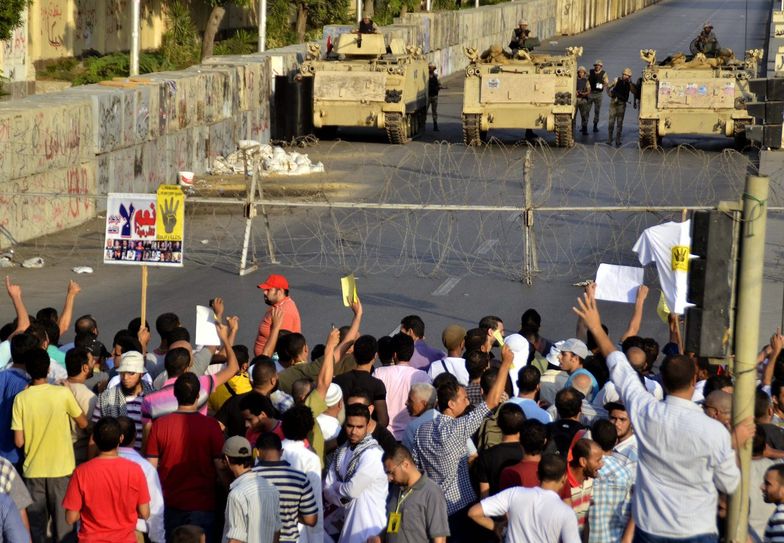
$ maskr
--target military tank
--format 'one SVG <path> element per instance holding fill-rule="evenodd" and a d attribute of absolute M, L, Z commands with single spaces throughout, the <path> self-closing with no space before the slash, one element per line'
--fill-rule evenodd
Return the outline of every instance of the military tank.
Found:
<path fill-rule="evenodd" d="M 745 105 L 755 99 L 749 90 L 749 80 L 756 77 L 759 63 L 762 57 L 762 50 L 756 49 L 747 51 L 743 60 L 737 59 L 730 49 L 721 49 L 715 57 L 708 58 L 702 53 L 688 57 L 680 52 L 656 63 L 656 51 L 649 49 L 640 51 L 640 56 L 647 64 L 643 71 L 640 83 L 639 143 L 641 148 L 658 148 L 664 136 L 672 134 L 700 134 L 733 137 L 737 147 L 744 147 L 746 140 L 745 127 L 752 123 L 752 117 Z"/>
<path fill-rule="evenodd" d="M 475 48 L 466 48 L 465 53 L 470 61 L 465 71 L 463 112 L 462 113 L 464 140 L 467 145 L 476 145 L 485 140 L 488 130 L 498 128 L 539 129 L 555 132 L 557 146 L 562 147 L 574 146 L 574 123 L 576 106 L 577 58 L 582 55 L 582 47 L 568 47 L 565 55 L 537 54 L 521 49 L 510 54 L 497 45 L 480 54 Z"/>
<path fill-rule="evenodd" d="M 322 55 L 320 44 L 309 44 L 307 57 L 300 67 L 301 77 L 312 78 L 312 123 L 319 137 L 333 137 L 339 127 L 372 127 L 385 130 L 390 143 L 404 144 L 424 130 L 428 98 L 428 64 L 419 47 L 405 46 L 401 39 L 391 38 L 388 44 L 383 34 L 344 33 L 339 36 L 332 48 Z"/>

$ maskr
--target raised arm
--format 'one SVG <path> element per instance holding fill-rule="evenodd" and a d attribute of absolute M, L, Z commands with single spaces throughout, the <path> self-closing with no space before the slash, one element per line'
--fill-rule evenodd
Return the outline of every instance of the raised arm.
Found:
<path fill-rule="evenodd" d="M 356 300 L 348 305 L 354 314 L 350 327 L 343 340 L 337 347 L 338 350 L 335 353 L 335 360 L 340 362 L 352 344 L 359 336 L 359 331 L 363 314 L 363 308 L 358 296 Z"/>
<path fill-rule="evenodd" d="M 771 337 L 767 354 L 768 363 L 765 367 L 761 384 L 764 386 L 768 386 L 772 383 L 773 377 L 775 371 L 776 361 L 784 347 L 784 339 L 779 328 L 777 328 L 776 333 Z"/>
<path fill-rule="evenodd" d="M 684 348 L 681 331 L 680 321 L 680 315 L 671 312 L 668 316 L 669 338 L 670 343 L 677 345 L 678 349 L 678 354 L 684 354 Z"/>
<path fill-rule="evenodd" d="M 644 285 L 640 285 L 638 289 L 633 312 L 626 330 L 621 337 L 619 341 L 622 342 L 627 338 L 633 336 L 638 335 L 642 320 L 644 305 L 646 299 L 649 291 L 648 287 Z"/>
<path fill-rule="evenodd" d="M 587 329 L 592 332 L 599 348 L 605 358 L 617 350 L 615 346 L 603 329 L 601 325 L 601 318 L 597 307 L 595 298 L 596 284 L 587 285 L 584 295 L 577 300 L 579 306 L 572 309 L 576 314 L 584 323 Z"/>
<path fill-rule="evenodd" d="M 70 280 L 68 286 L 64 306 L 59 319 L 58 323 L 61 335 L 66 333 L 70 327 L 73 316 L 73 311 L 75 298 L 80 293 L 81 288 L 77 282 L 73 280 Z M 145 326 L 143 322 L 141 326 Z"/>
<path fill-rule="evenodd" d="M 657 401 L 652 395 L 648 393 L 642 384 L 638 375 L 631 366 L 623 353 L 619 352 L 601 326 L 601 319 L 595 300 L 595 286 L 590 286 L 582 298 L 578 298 L 578 307 L 573 307 L 573 311 L 582 318 L 588 328 L 592 333 L 602 353 L 606 359 L 612 380 L 618 391 L 631 417 L 635 417 L 641 402 L 653 402 Z M 632 424 L 637 424 L 635 419 Z"/>
<path fill-rule="evenodd" d="M 7 292 L 13 304 L 17 317 L 17 327 L 12 336 L 22 332 L 28 328 L 30 324 L 29 315 L 22 299 L 22 290 L 20 286 L 12 283 L 10 277 L 6 276 L 5 284 Z"/>
<path fill-rule="evenodd" d="M 239 370 L 239 365 L 229 337 L 228 327 L 222 323 L 216 322 L 215 326 L 219 337 L 226 353 L 226 364 L 224 368 L 214 375 L 214 388 L 219 387 L 237 374 Z"/>
<path fill-rule="evenodd" d="M 337 350 L 339 338 L 339 329 L 333 328 L 330 332 L 326 342 L 324 355 L 321 367 L 317 378 L 316 389 L 322 398 L 326 398 L 327 391 L 332 381 L 334 374 L 334 368 L 335 354 Z"/>
<path fill-rule="evenodd" d="M 501 396 L 504 391 L 510 368 L 514 358 L 514 354 L 505 343 L 502 350 L 502 361 L 497 378 L 486 398 L 485 402 L 488 408 L 492 410 L 500 403 Z"/>
<path fill-rule="evenodd" d="M 271 321 L 270 332 L 268 339 L 261 354 L 270 357 L 274 354 L 282 325 L 283 317 L 283 310 L 279 307 L 272 307 L 270 310 Z"/>

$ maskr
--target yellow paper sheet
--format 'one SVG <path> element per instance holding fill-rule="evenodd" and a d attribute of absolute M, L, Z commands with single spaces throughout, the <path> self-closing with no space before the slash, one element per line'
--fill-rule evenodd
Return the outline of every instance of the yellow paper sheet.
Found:
<path fill-rule="evenodd" d="M 498 330 L 494 330 L 493 335 L 493 336 L 498 343 L 501 348 L 504 344 L 504 339 L 500 332 Z"/>
<path fill-rule="evenodd" d="M 342 299 L 344 306 L 349 307 L 352 303 L 356 302 L 358 298 L 355 275 L 354 277 L 353 273 L 341 278 Z"/>

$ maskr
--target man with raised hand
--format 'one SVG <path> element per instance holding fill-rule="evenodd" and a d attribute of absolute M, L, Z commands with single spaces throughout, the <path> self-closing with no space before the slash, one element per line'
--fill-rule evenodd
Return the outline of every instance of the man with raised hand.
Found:
<path fill-rule="evenodd" d="M 618 351 L 603 329 L 595 298 L 595 285 L 591 285 L 573 310 L 585 321 L 607 361 L 612 380 L 617 388 L 636 433 L 639 450 L 639 462 L 632 516 L 636 523 L 635 542 L 676 542 L 717 541 L 716 513 L 719 491 L 730 494 L 739 486 L 740 475 L 732 445 L 741 446 L 754 435 L 754 425 L 750 418 L 735 427 L 732 435 L 718 422 L 708 417 L 691 400 L 696 381 L 694 362 L 686 356 L 678 355 L 666 357 L 661 367 L 662 382 L 667 393 L 665 401 L 657 401 L 645 388 L 622 352 Z"/>
<path fill-rule="evenodd" d="M 455 382 L 448 382 L 437 388 L 438 405 L 442 415 L 424 424 L 417 430 L 412 446 L 412 455 L 420 470 L 440 486 L 446 497 L 451 537 L 452 541 L 473 541 L 474 525 L 468 520 L 467 510 L 478 499 L 469 478 L 467 439 L 478 430 L 484 420 L 499 404 L 513 359 L 513 352 L 505 345 L 502 352 L 502 363 L 496 380 L 483 402 L 467 415 L 463 416 L 469 404 L 465 388 Z"/>

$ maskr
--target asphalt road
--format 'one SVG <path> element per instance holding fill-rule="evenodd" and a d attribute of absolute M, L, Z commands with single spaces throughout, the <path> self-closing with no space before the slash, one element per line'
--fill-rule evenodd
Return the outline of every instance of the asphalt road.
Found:
<path fill-rule="evenodd" d="M 321 142 L 304 150 L 312 159 L 324 162 L 327 173 L 296 181 L 313 184 L 295 201 L 356 201 L 348 211 L 270 207 L 273 234 L 281 265 L 267 264 L 261 220 L 255 221 L 255 253 L 260 259 L 260 271 L 245 277 L 236 276 L 243 222 L 220 207 L 198 214 L 190 224 L 185 268 L 178 270 L 151 269 L 147 311 L 152 319 L 163 311 L 176 311 L 192 329 L 196 304 L 222 295 L 228 312 L 241 316 L 240 341 L 250 345 L 264 308 L 262 294 L 254 287 L 269 273 L 285 273 L 302 314 L 304 333 L 312 344 L 323 341 L 332 324 L 348 323 L 350 312 L 340 303 L 339 276 L 355 270 L 366 314 L 364 332 L 380 335 L 391 333 L 405 314 L 419 314 L 426 322 L 429 341 L 438 345 L 442 328 L 453 321 L 471 328 L 485 314 L 502 316 L 509 331 L 517 328 L 522 311 L 535 306 L 543 316 L 542 334 L 555 340 L 573 335 L 575 322 L 571 308 L 580 290 L 571 283 L 593 276 L 598 262 L 634 264 L 631 245 L 645 227 L 679 217 L 681 212 L 629 213 L 540 212 L 535 219 L 540 271 L 530 287 L 521 282 L 523 256 L 522 225 L 519 211 L 433 213 L 363 210 L 362 202 L 521 206 L 523 201 L 523 156 L 528 147 L 519 141 L 523 132 L 499 130 L 494 143 L 477 150 L 463 147 L 460 120 L 463 84 L 459 75 L 448 78 L 440 99 L 440 133 L 430 132 L 406 146 L 389 146 L 382 134 L 368 131 L 343 132 L 339 142 Z M 749 156 L 725 150 L 732 140 L 698 137 L 666 138 L 663 153 L 641 153 L 637 147 L 637 122 L 633 110 L 627 111 L 622 149 L 605 147 L 607 108 L 605 100 L 599 134 L 579 137 L 574 150 L 551 149 L 552 134 L 537 134 L 543 138 L 531 148 L 531 193 L 538 206 L 646 205 L 651 207 L 708 205 L 739 197 Z M 660 57 L 686 48 L 706 20 L 710 20 L 722 45 L 737 52 L 763 46 L 768 1 L 666 0 L 646 10 L 578 36 L 543 39 L 545 49 L 558 52 L 573 44 L 584 46 L 583 65 L 601 57 L 611 78 L 628 66 L 640 74 L 639 49 L 655 48 Z M 101 224 L 97 222 L 17 248 L 18 258 L 42 255 L 48 262 L 42 270 L 11 269 L 32 311 L 47 305 L 60 306 L 68 279 L 77 279 L 84 289 L 77 301 L 76 314 L 91 313 L 98 319 L 105 342 L 139 312 L 140 269 L 100 264 Z M 770 216 L 761 337 L 768 337 L 781 320 L 784 223 L 779 214 Z M 642 333 L 666 341 L 666 328 L 654 313 L 658 290 L 654 274 L 646 272 L 653 291 L 646 310 Z M 627 323 L 631 305 L 603 304 L 604 318 L 612 333 L 619 334 Z M 771 205 L 781 205 L 782 175 L 776 175 Z M 70 269 L 77 265 L 92 265 L 94 274 L 76 276 Z M 0 320 L 5 322 L 14 316 L 9 303 L 0 304 Z M 320 193 L 326 183 L 341 183 L 343 189 Z"/>

